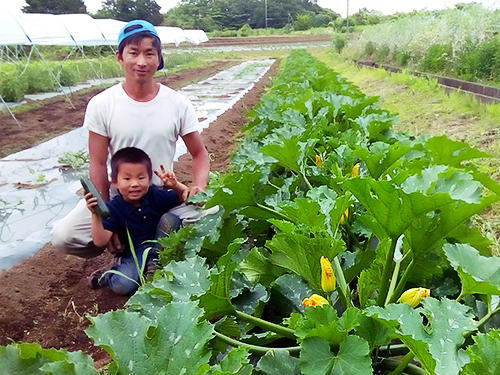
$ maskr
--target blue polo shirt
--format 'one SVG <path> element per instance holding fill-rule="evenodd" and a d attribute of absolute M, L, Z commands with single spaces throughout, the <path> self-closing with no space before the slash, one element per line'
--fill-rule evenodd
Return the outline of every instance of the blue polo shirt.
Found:
<path fill-rule="evenodd" d="M 162 215 L 174 207 L 180 204 L 178 196 L 176 192 L 172 190 L 166 190 L 151 185 L 147 192 L 141 199 L 141 205 L 137 207 L 125 201 L 121 194 L 116 195 L 112 200 L 106 203 L 110 212 L 110 216 L 106 219 L 102 221 L 104 229 L 118 234 L 121 242 L 129 248 L 129 243 L 127 233 L 128 229 L 135 250 L 144 245 L 142 242 L 155 239 L 157 226 Z"/>

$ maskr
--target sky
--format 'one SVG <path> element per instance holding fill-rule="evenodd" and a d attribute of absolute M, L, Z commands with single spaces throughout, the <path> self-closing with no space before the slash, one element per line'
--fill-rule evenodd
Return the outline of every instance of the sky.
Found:
<path fill-rule="evenodd" d="M 365 7 L 369 10 L 375 10 L 380 11 L 386 15 L 392 14 L 398 12 L 410 12 L 413 10 L 435 10 L 449 8 L 453 8 L 456 3 L 462 2 L 466 3 L 470 0 L 421 0 L 417 1 L 399 0 L 317 0 L 319 6 L 331 9 L 345 17 L 348 9 L 349 14 L 355 13 L 361 8 Z M 13 13 L 20 13 L 22 7 L 26 5 L 25 0 L 1 0 L 0 10 L 7 9 Z M 101 8 L 101 0 L 84 0 L 88 12 L 92 13 Z M 155 0 L 162 7 L 161 12 L 165 12 L 177 4 L 179 0 Z M 500 8 L 500 0 L 475 0 L 488 7 Z"/>

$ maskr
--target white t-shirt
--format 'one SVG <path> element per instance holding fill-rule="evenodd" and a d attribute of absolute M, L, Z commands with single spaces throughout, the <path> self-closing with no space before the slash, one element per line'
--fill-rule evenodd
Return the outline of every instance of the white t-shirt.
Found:
<path fill-rule="evenodd" d="M 137 147 L 146 152 L 151 159 L 153 170 L 160 170 L 160 164 L 168 170 L 172 170 L 177 138 L 200 129 L 197 117 L 189 99 L 173 90 L 161 84 L 159 91 L 155 98 L 147 102 L 138 102 L 127 96 L 121 83 L 107 89 L 90 100 L 86 110 L 83 127 L 95 133 L 109 138 L 109 153 L 110 157 L 118 150 L 125 147 Z M 153 174 L 153 184 L 161 185 L 161 180 Z"/>

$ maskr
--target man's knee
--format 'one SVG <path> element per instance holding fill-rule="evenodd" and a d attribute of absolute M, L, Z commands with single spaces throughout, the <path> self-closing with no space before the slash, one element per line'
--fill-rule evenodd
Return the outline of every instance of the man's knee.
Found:
<path fill-rule="evenodd" d="M 74 236 L 75 233 L 69 228 L 64 226 L 63 221 L 54 226 L 51 232 L 51 242 L 55 250 L 63 253 L 89 259 L 100 255 L 104 252 L 105 248 L 99 248 L 94 245 L 92 241 L 83 241 Z"/>
<path fill-rule="evenodd" d="M 64 226 L 64 220 L 56 224 L 51 231 L 50 235 L 51 237 L 51 242 L 55 250 L 59 252 L 67 253 L 68 247 L 68 230 Z"/>
<path fill-rule="evenodd" d="M 177 216 L 169 212 L 163 214 L 160 220 L 158 227 L 158 231 L 163 234 L 168 234 L 168 233 L 176 231 L 180 229 L 182 223 L 181 219 Z"/>

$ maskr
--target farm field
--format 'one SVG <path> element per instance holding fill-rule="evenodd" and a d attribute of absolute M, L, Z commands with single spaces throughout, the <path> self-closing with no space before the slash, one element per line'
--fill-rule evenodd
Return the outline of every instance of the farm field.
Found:
<path fill-rule="evenodd" d="M 67 258 L 53 252 L 48 244 L 34 257 L 26 260 L 11 270 L 0 273 L 0 278 L 7 287 L 2 291 L 0 306 L 0 340 L 9 337 L 16 341 L 30 342 L 35 341 L 46 347 L 62 348 L 73 351 L 81 350 L 92 355 L 98 368 L 110 359 L 101 349 L 94 347 L 83 331 L 88 325 L 87 313 L 93 316 L 122 306 L 125 302 L 124 298 L 116 297 L 106 290 L 92 291 L 87 289 L 85 276 L 101 264 L 105 263 L 106 259 L 82 260 Z M 278 73 L 278 63 L 275 63 L 272 70 L 237 105 L 223 115 L 204 133 L 205 141 L 213 158 L 212 170 L 223 171 L 227 168 L 228 158 L 227 150 L 231 150 L 234 143 L 233 135 L 247 120 L 244 116 L 259 100 L 271 78 Z M 414 120 L 418 122 L 418 116 L 422 116 L 422 123 L 426 123 L 426 130 L 430 132 L 437 131 L 433 127 L 439 124 L 424 113 L 416 113 Z M 176 171 L 182 180 L 187 180 L 188 176 L 184 169 L 189 161 L 182 158 L 176 166 Z M 187 74 L 192 81 L 203 77 L 203 69 L 191 71 Z M 328 65 L 333 64 L 326 51 L 317 49 L 316 53 L 326 61 Z M 380 85 L 387 85 L 385 89 L 393 88 L 389 82 L 381 80 Z M 466 116 L 458 110 L 449 116 Z M 213 70 L 222 69 L 222 65 L 211 64 Z M 180 72 L 178 78 L 182 87 L 182 80 L 187 78 Z M 429 105 L 436 100 L 432 97 L 428 97 Z M 406 87 L 395 87 L 403 93 Z M 255 52 L 249 58 L 255 58 L 259 53 Z M 172 86 L 175 82 L 168 82 L 168 76 L 166 84 Z M 0 344 L 6 345 L 10 342 L 6 340 Z M 27 119 L 31 115 L 24 113 Z M 277 57 L 275 51 L 273 56 L 265 57 Z M 425 103 L 424 96 L 421 102 Z"/>

